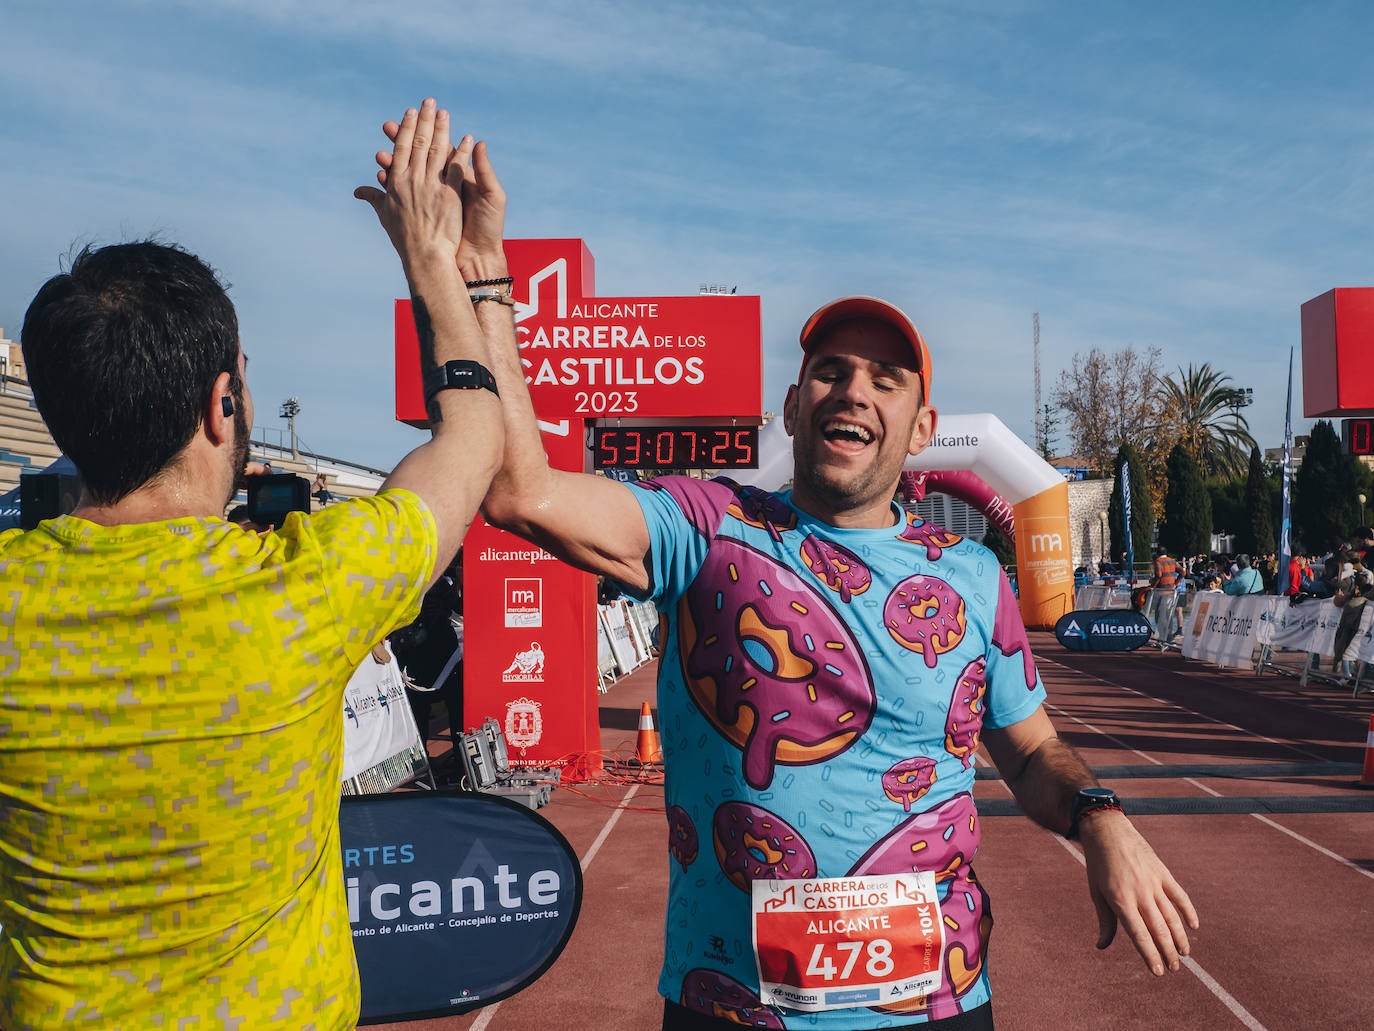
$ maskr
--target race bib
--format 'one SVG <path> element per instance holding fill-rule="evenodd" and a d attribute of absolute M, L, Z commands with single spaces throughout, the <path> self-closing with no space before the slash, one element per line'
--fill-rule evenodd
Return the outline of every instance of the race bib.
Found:
<path fill-rule="evenodd" d="M 760 998 L 767 1004 L 804 1011 L 885 1005 L 934 992 L 942 984 L 942 959 L 945 939 L 934 874 L 928 873 L 803 880 L 755 880 L 752 885 L 753 940 L 760 981 Z"/>

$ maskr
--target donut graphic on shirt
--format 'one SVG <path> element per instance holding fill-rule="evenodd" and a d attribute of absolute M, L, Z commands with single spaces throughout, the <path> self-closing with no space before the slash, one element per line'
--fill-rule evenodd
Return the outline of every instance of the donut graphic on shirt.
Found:
<path fill-rule="evenodd" d="M 679 1004 L 690 1010 L 746 1028 L 784 1029 L 785 1025 L 776 1012 L 762 1002 L 757 994 L 740 982 L 721 972 L 707 968 L 696 968 L 687 972 L 683 979 Z"/>
<path fill-rule="evenodd" d="M 927 559 L 933 562 L 940 558 L 944 550 L 953 547 L 964 538 L 933 523 L 921 519 L 908 512 L 906 525 L 898 536 L 898 540 L 925 546 Z"/>
<path fill-rule="evenodd" d="M 698 855 L 699 845 L 697 830 L 689 814 L 681 806 L 671 805 L 666 811 L 669 830 L 669 852 L 672 858 L 678 862 L 684 871 L 694 862 Z"/>
<path fill-rule="evenodd" d="M 808 534 L 801 544 L 799 554 L 806 567 L 827 587 L 838 594 L 842 602 L 849 603 L 853 597 L 863 594 L 872 584 L 872 575 L 867 565 L 855 553 L 837 544 L 822 540 L 813 534 Z"/>
<path fill-rule="evenodd" d="M 699 575 L 679 603 L 677 624 L 683 676 L 689 694 L 707 720 L 743 753 L 742 770 L 746 783 L 758 790 L 770 785 L 777 765 L 807 765 L 825 762 L 849 748 L 872 723 L 877 695 L 866 661 L 856 640 L 822 595 L 791 570 L 743 542 L 717 536 Z"/>
<path fill-rule="evenodd" d="M 727 515 L 755 528 L 766 530 L 774 540 L 780 541 L 782 532 L 794 529 L 797 524 L 797 513 L 775 494 L 750 485 L 742 486 L 726 478 L 718 478 L 714 482 L 727 484 L 734 492 L 736 499 L 726 509 Z"/>
<path fill-rule="evenodd" d="M 937 664 L 939 656 L 954 649 L 963 639 L 967 629 L 964 599 L 944 580 L 934 576 L 919 574 L 907 578 L 898 583 L 886 600 L 883 611 L 884 623 L 893 639 L 906 648 L 921 655 L 927 667 L 933 669 Z"/>
<path fill-rule="evenodd" d="M 926 1013 L 930 1019 L 939 1019 L 961 1013 L 959 999 L 980 979 L 993 922 L 988 897 L 969 866 L 982 838 L 973 799 L 968 793 L 960 793 L 926 812 L 911 816 L 873 846 L 849 871 L 849 877 L 932 871 L 941 894 L 940 905 L 946 940 L 944 956 L 944 984 L 935 997 L 920 996 L 890 1006 L 871 1007 L 884 1012 Z"/>
<path fill-rule="evenodd" d="M 984 710 L 983 701 L 986 689 L 986 659 L 980 655 L 965 666 L 957 680 L 951 698 L 946 724 L 945 749 L 951 754 L 960 759 L 967 770 L 972 766 L 974 753 L 978 750 Z"/>

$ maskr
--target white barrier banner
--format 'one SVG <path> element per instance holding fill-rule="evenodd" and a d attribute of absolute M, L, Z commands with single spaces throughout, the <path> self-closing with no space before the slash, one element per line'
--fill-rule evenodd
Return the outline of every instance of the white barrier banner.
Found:
<path fill-rule="evenodd" d="M 1267 625 L 1267 634 L 1262 637 L 1261 642 L 1272 647 L 1305 651 L 1316 627 L 1320 603 L 1314 599 L 1295 605 L 1290 604 L 1282 597 L 1272 619 Z"/>
<path fill-rule="evenodd" d="M 344 748 L 343 779 L 348 780 L 406 751 L 413 745 L 422 744 L 405 692 L 403 679 L 394 656 L 386 663 L 378 663 L 369 654 L 353 674 L 344 692 Z"/>
<path fill-rule="evenodd" d="M 1346 657 L 1369 663 L 1374 662 L 1374 605 L 1367 602 L 1362 607 L 1362 613 L 1360 625 L 1351 647 L 1347 650 Z"/>
<path fill-rule="evenodd" d="M 1186 658 L 1204 660 L 1226 668 L 1244 669 L 1253 666 L 1255 648 L 1273 622 L 1273 615 L 1280 606 L 1286 604 L 1283 599 L 1262 595 L 1230 596 L 1217 592 L 1198 592 L 1194 596 L 1184 636 L 1183 653 Z"/>
<path fill-rule="evenodd" d="M 1335 646 L 1335 635 L 1344 609 L 1335 605 L 1328 599 L 1310 599 L 1295 606 L 1283 602 L 1273 618 L 1271 638 L 1268 642 L 1271 646 L 1313 653 L 1325 657 L 1333 657 Z M 1374 614 L 1367 603 L 1362 608 L 1358 630 L 1346 652 L 1346 658 L 1374 662 Z"/>
<path fill-rule="evenodd" d="M 605 627 L 610 645 L 621 675 L 628 674 L 638 667 L 638 662 L 633 639 L 625 619 L 621 601 L 598 608 L 598 616 Z"/>
<path fill-rule="evenodd" d="M 1303 604 L 1317 607 L 1316 621 L 1305 650 L 1326 657 L 1334 656 L 1334 644 L 1336 631 L 1342 614 L 1342 609 L 1325 599 L 1318 601 L 1314 599 Z"/>

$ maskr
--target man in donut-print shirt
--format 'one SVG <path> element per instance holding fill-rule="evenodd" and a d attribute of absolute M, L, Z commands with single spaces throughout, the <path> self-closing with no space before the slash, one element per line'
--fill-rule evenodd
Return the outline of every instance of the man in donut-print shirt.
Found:
<path fill-rule="evenodd" d="M 873 298 L 844 298 L 817 310 L 802 330 L 803 365 L 782 412 L 795 447 L 793 488 L 774 494 L 731 483 L 668 477 L 635 486 L 547 467 L 507 314 L 478 313 L 494 342 L 506 428 L 506 461 L 483 506 L 488 520 L 656 602 L 669 623 L 657 694 L 665 755 L 670 878 L 662 993 L 665 1031 L 738 1027 L 844 1029 L 915 1027 L 964 1031 L 993 1027 L 986 962 L 992 911 L 972 868 L 981 833 L 972 796 L 974 754 L 983 744 L 1026 813 L 1045 827 L 1081 839 L 1104 948 L 1120 923 L 1153 973 L 1177 968 L 1197 919 L 1190 900 L 1113 800 L 1079 792 L 1096 786 L 1090 770 L 1054 731 L 1011 588 L 991 551 L 903 512 L 892 501 L 904 461 L 925 448 L 935 430 L 929 351 L 902 311 Z"/>

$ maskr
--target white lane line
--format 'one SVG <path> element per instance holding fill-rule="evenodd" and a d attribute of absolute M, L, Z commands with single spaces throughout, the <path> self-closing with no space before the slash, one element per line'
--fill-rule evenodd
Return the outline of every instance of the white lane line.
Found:
<path fill-rule="evenodd" d="M 1190 957 L 1180 957 L 1181 965 L 1191 973 L 1250 1031 L 1268 1031 L 1265 1027 L 1228 992 L 1198 963 Z M 1080 851 L 1072 844 L 1056 835 L 1051 835 L 1062 847 L 1082 865 L 1086 866 L 1086 860 Z"/>
<path fill-rule="evenodd" d="M 1131 688 L 1102 676 L 1092 675 L 1089 679 L 1095 679 L 1141 698 L 1146 698 L 1195 717 L 1241 733 L 1251 739 L 1279 745 L 1312 759 L 1327 762 L 1327 757 L 1299 747 L 1288 741 L 1267 737 L 1256 732 L 1196 711 L 1173 701 L 1162 699 L 1144 692 Z M 1037 662 L 1051 662 L 1063 669 L 1087 678 L 1089 675 L 1051 659 L 1043 659 L 1037 655 Z"/>
<path fill-rule="evenodd" d="M 1045 707 L 1058 716 L 1076 723 L 1114 743 L 1117 747 L 1140 757 L 1146 761 L 1162 767 L 1164 763 L 1145 753 L 1129 746 L 1116 737 L 1085 721 L 1064 711 L 1061 707 L 1046 702 Z"/>
<path fill-rule="evenodd" d="M 1319 853 L 1368 878 L 1374 879 L 1374 873 L 1327 849 L 1298 833 L 1261 814 L 1247 814 L 1270 827 L 1278 830 Z M 1135 749 L 1130 748 L 1121 741 L 1078 718 L 1068 714 L 1046 702 L 1046 708 L 1101 735 L 1124 749 L 1160 766 L 1165 764 Z M 1141 697 L 1149 698 L 1162 704 L 1191 712 L 1185 708 L 1163 699 L 1159 699 L 1103 678 L 1097 678 L 1122 690 Z M 1215 797 L 1227 797 L 1192 778 L 1183 778 L 1183 781 Z M 1325 762 L 1325 757 L 1288 745 L 1300 753 Z M 1243 733 L 1249 733 L 1243 729 L 1230 724 L 1222 724 Z M 1285 744 L 1268 738 L 1261 738 L 1274 743 Z M 1077 673 L 1070 667 L 1063 667 Z"/>
<path fill-rule="evenodd" d="M 639 789 L 640 784 L 634 784 L 629 789 L 619 804 L 617 808 L 611 815 L 601 831 L 581 861 L 581 866 L 584 873 L 598 852 L 600 848 Z"/>
<path fill-rule="evenodd" d="M 1311 840 L 1261 814 L 1250 814 L 1259 821 L 1293 838 L 1303 844 L 1368 878 L 1374 879 L 1374 873 L 1330 851 Z"/>
<path fill-rule="evenodd" d="M 616 809 L 610 816 L 595 840 L 580 861 L 581 868 L 584 873 L 594 858 L 634 796 L 642 785 L 634 784 L 629 788 Z M 469 1031 L 484 1031 L 502 1004 L 498 1002 L 481 1010 L 478 1017 L 470 1027 Z"/>

